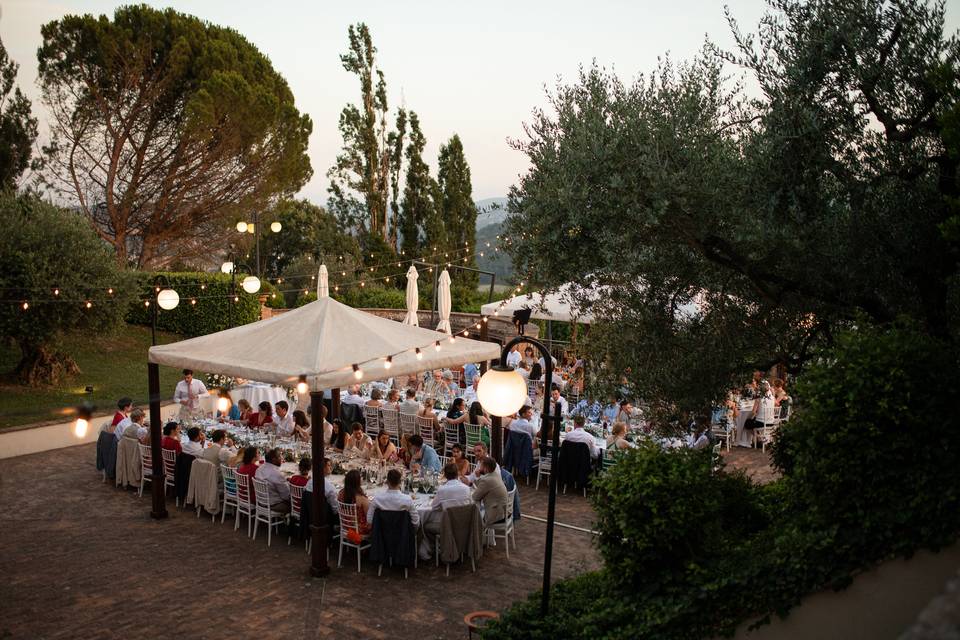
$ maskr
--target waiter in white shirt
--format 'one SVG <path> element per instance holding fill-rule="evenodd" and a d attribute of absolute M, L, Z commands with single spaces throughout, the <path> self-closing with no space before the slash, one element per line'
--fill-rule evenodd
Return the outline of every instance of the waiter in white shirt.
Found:
<path fill-rule="evenodd" d="M 598 458 L 600 450 L 593 435 L 583 429 L 585 422 L 585 418 L 580 415 L 574 417 L 574 429 L 565 436 L 565 441 L 586 443 L 590 451 L 591 458 Z"/>
<path fill-rule="evenodd" d="M 458 479 L 458 469 L 454 463 L 447 463 L 443 470 L 445 483 L 438 487 L 436 495 L 431 504 L 432 509 L 423 521 L 424 536 L 420 543 L 419 550 L 420 559 L 427 560 L 431 559 L 431 552 L 435 544 L 435 539 L 439 535 L 443 516 L 443 510 L 448 506 L 471 504 L 471 491 L 469 487 Z"/>
<path fill-rule="evenodd" d="M 396 511 L 405 510 L 409 512 L 412 525 L 416 528 L 419 524 L 420 517 L 412 498 L 408 495 L 400 491 L 400 485 L 402 478 L 400 471 L 396 469 L 390 469 L 387 474 L 388 490 L 378 494 L 370 501 L 367 516 L 367 521 L 372 523 L 377 508 L 387 511 Z"/>
<path fill-rule="evenodd" d="M 174 402 L 180 405 L 180 420 L 184 419 L 199 411 L 200 407 L 199 398 L 210 396 L 203 382 L 194 379 L 192 370 L 188 369 L 183 369 L 183 379 L 177 383 L 174 396 Z"/>

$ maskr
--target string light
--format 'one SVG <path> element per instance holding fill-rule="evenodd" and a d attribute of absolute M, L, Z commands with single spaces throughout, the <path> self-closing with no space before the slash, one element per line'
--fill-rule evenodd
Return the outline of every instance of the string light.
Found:
<path fill-rule="evenodd" d="M 195 298 L 191 298 L 191 305 L 196 305 L 196 301 L 197 302 Z"/>
<path fill-rule="evenodd" d="M 296 388 L 298 393 L 302 395 L 308 392 L 308 388 L 307 379 L 306 375 L 300 375 L 298 381 Z"/>
<path fill-rule="evenodd" d="M 144 302 L 146 308 L 150 306 L 150 301 L 148 300 Z"/>
<path fill-rule="evenodd" d="M 440 351 L 441 349 L 441 345 L 439 340 L 435 342 L 435 351 Z"/>
<path fill-rule="evenodd" d="M 415 349 L 416 357 L 417 360 L 422 360 L 423 356 L 423 355 L 420 348 L 419 347 Z"/>
<path fill-rule="evenodd" d="M 114 291 L 113 288 L 108 288 L 107 293 L 109 294 L 107 295 L 112 295 Z"/>
<path fill-rule="evenodd" d="M 59 296 L 60 291 L 59 288 L 54 288 L 53 293 L 55 296 Z"/>
<path fill-rule="evenodd" d="M 448 339 L 448 340 L 451 344 L 455 342 L 455 336 L 451 335 L 450 336 Z"/>
<path fill-rule="evenodd" d="M 92 302 L 88 300 L 85 304 L 85 308 L 88 309 L 92 308 Z"/>
<path fill-rule="evenodd" d="M 25 300 L 22 304 L 23 311 L 24 310 L 28 310 L 29 308 L 29 303 L 26 301 Z"/>
<path fill-rule="evenodd" d="M 392 356 L 387 356 L 387 357 L 384 363 L 384 369 L 389 370 L 392 366 Z"/>
<path fill-rule="evenodd" d="M 355 379 L 359 380 L 363 378 L 363 373 L 358 364 L 353 364 L 352 366 L 354 373 L 354 375 Z"/>

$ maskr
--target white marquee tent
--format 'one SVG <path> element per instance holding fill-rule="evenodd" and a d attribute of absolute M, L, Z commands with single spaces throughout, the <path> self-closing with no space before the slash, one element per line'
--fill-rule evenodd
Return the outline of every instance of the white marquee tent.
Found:
<path fill-rule="evenodd" d="M 274 384 L 295 385 L 300 375 L 306 375 L 310 387 L 315 390 L 345 387 L 358 382 L 352 365 L 358 365 L 363 373 L 362 382 L 497 358 L 501 348 L 494 343 L 458 338 L 452 344 L 446 334 L 389 320 L 344 305 L 331 298 L 325 297 L 279 316 L 207 335 L 150 348 L 148 358 L 150 363 L 215 372 Z M 384 367 L 386 356 L 392 356 L 392 365 L 389 370 Z M 417 359 L 415 348 L 420 348 L 422 359 Z M 441 349 L 434 348 L 438 340 Z"/>
<path fill-rule="evenodd" d="M 505 304 L 502 300 L 489 303 L 482 306 L 480 311 L 484 315 L 492 315 L 496 313 L 510 317 L 515 310 L 531 309 L 531 319 L 548 320 L 591 324 L 593 320 L 592 314 L 580 312 L 573 303 L 571 292 L 572 284 L 563 285 L 553 292 L 536 292 L 511 297 Z"/>

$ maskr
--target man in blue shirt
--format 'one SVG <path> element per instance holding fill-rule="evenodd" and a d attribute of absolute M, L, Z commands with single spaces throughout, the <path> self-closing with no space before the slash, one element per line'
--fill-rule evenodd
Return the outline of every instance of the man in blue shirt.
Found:
<path fill-rule="evenodd" d="M 620 407 L 619 403 L 612 399 L 610 404 L 606 406 L 603 410 L 603 418 L 605 422 L 612 424 L 616 419 L 620 411 Z"/>
<path fill-rule="evenodd" d="M 472 384 L 475 377 L 479 374 L 479 370 L 476 364 L 471 362 L 464 365 L 464 378 L 466 387 L 469 388 Z"/>
<path fill-rule="evenodd" d="M 410 446 L 411 460 L 410 466 L 413 471 L 415 465 L 419 465 L 422 470 L 429 470 L 438 473 L 441 471 L 440 459 L 436 451 L 429 445 L 424 444 L 422 436 L 416 434 L 408 437 L 408 442 Z"/>
<path fill-rule="evenodd" d="M 579 401 L 569 413 L 570 416 L 582 415 L 590 422 L 594 423 L 599 422 L 602 411 L 601 405 L 595 401 L 590 401 L 585 398 Z"/>

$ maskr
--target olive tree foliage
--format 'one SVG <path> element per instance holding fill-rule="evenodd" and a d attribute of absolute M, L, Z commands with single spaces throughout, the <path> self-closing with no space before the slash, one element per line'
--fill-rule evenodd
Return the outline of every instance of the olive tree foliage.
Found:
<path fill-rule="evenodd" d="M 43 43 L 38 52 L 42 99 L 51 114 L 46 179 L 55 194 L 76 204 L 101 238 L 113 245 L 119 262 L 155 267 L 204 254 L 223 237 L 222 228 L 254 209 L 262 209 L 277 198 L 294 194 L 312 175 L 306 148 L 312 125 L 308 116 L 299 114 L 289 87 L 267 58 L 237 32 L 170 9 L 158 10 L 142 5 L 119 7 L 112 16 L 70 15 L 42 26 Z"/>
<path fill-rule="evenodd" d="M 22 355 L 12 375 L 18 383 L 37 385 L 54 384 L 80 370 L 72 358 L 57 348 L 59 339 L 65 332 L 76 330 L 103 332 L 121 324 L 129 306 L 136 296 L 136 287 L 131 273 L 118 267 L 110 246 L 97 237 L 80 215 L 54 206 L 31 195 L 17 196 L 10 192 L 0 193 L 0 224 L 5 231 L 0 236 L 0 286 L 6 299 L 0 306 L 0 337 L 16 344 Z"/>
<path fill-rule="evenodd" d="M 708 44 L 691 62 L 661 61 L 656 70 L 627 84 L 597 66 L 582 70 L 578 81 L 552 91 L 548 110 L 536 111 L 516 147 L 528 156 L 531 168 L 511 191 L 507 233 L 513 240 L 510 252 L 519 273 L 546 287 L 575 282 L 577 302 L 597 317 L 588 340 L 598 389 L 624 385 L 646 399 L 669 401 L 682 408 L 698 408 L 754 369 L 781 363 L 795 373 L 831 338 L 833 330 L 861 314 L 881 324 L 903 314 L 918 319 L 928 331 L 946 338 L 957 324 L 949 302 L 955 293 L 958 254 L 944 232 L 958 197 L 957 139 L 944 128 L 958 117 L 958 40 L 943 33 L 943 4 L 915 1 L 768 0 L 769 9 L 755 36 L 744 35 L 728 14 L 738 48 L 729 53 Z M 759 87 L 759 94 L 743 89 L 746 80 Z"/>

